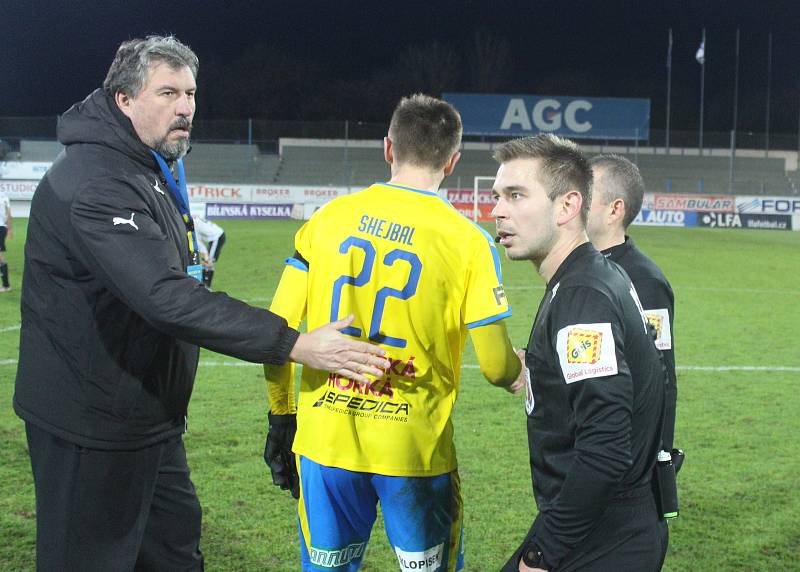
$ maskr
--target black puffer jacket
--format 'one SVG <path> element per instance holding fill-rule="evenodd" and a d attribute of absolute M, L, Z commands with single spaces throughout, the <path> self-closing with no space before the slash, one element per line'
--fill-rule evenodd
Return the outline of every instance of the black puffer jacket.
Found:
<path fill-rule="evenodd" d="M 18 416 L 58 436 L 87 447 L 131 450 L 182 432 L 193 385 L 200 346 L 252 362 L 284 363 L 298 335 L 282 318 L 219 293 L 211 293 L 186 273 L 190 253 L 185 226 L 153 156 L 111 98 L 98 90 L 63 114 L 58 127 L 59 139 L 66 147 L 39 184 L 33 199 L 25 249 L 20 350 L 14 406 Z"/>

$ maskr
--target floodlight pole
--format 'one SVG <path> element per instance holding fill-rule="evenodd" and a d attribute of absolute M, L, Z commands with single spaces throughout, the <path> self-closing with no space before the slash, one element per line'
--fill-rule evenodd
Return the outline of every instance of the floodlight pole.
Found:
<path fill-rule="evenodd" d="M 770 136 L 770 107 L 771 85 L 772 55 L 772 35 L 770 31 L 768 38 L 768 51 L 767 72 L 766 107 L 765 130 L 765 157 L 768 157 Z"/>
<path fill-rule="evenodd" d="M 667 91 L 666 114 L 666 139 L 665 141 L 666 153 L 668 156 L 670 149 L 670 129 L 671 107 L 671 88 L 672 66 L 672 51 L 673 43 L 672 28 L 670 28 L 668 38 L 667 74 Z"/>
<path fill-rule="evenodd" d="M 705 45 L 706 33 L 705 28 L 703 28 L 701 45 L 703 48 L 703 57 L 701 63 L 701 75 L 700 98 L 700 109 L 699 116 L 700 114 L 699 129 L 699 152 L 702 157 L 703 153 L 704 113 L 704 102 L 705 80 Z"/>

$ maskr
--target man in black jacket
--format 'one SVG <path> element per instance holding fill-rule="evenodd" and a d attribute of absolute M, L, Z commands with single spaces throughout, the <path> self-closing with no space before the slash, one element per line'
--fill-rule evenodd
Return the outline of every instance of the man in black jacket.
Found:
<path fill-rule="evenodd" d="M 585 227 L 591 199 L 592 170 L 575 145 L 550 134 L 507 142 L 494 153 L 500 164 L 493 190 L 497 203 L 494 209 L 499 240 L 511 260 L 531 260 L 548 284 L 533 325 L 524 359 L 527 372 L 526 405 L 531 468 L 538 513 L 524 541 L 505 565 L 504 571 L 556 570 L 561 571 L 615 570 L 648 571 L 660 569 L 666 549 L 666 524 L 659 517 L 650 481 L 659 445 L 664 403 L 665 374 L 634 288 L 625 272 L 608 260 L 588 242 Z"/>
<path fill-rule="evenodd" d="M 635 245 L 633 239 L 626 235 L 626 230 L 641 210 L 645 188 L 643 180 L 637 166 L 622 156 L 606 154 L 594 157 L 589 161 L 593 172 L 592 202 L 587 224 L 587 233 L 594 246 L 610 259 L 618 264 L 626 271 L 635 287 L 647 317 L 655 330 L 657 347 L 662 351 L 669 381 L 667 388 L 666 415 L 663 433 L 663 448 L 669 452 L 673 449 L 677 393 L 673 333 L 674 309 L 674 296 L 672 288 L 661 269 Z"/>
<path fill-rule="evenodd" d="M 337 330 L 351 323 L 346 319 L 303 335 L 287 326 L 285 319 L 203 287 L 181 159 L 187 151 L 195 104 L 196 55 L 173 37 L 154 37 L 122 43 L 101 88 L 61 116 L 57 134 L 66 148 L 40 182 L 32 202 L 23 273 L 20 354 L 14 401 L 15 412 L 25 421 L 36 492 L 38 570 L 201 570 L 200 505 L 190 480 L 182 438 L 201 346 L 251 362 L 281 364 L 289 359 L 367 381 L 363 374 L 378 375 L 386 364 L 378 348 L 344 338 Z"/>

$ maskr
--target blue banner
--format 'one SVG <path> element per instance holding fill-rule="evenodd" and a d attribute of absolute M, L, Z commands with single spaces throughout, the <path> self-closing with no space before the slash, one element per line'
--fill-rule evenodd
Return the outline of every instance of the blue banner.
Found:
<path fill-rule="evenodd" d="M 605 139 L 644 140 L 649 139 L 650 100 L 635 98 L 586 98 L 565 96 L 500 95 L 461 93 L 444 93 L 442 98 L 454 105 L 461 115 L 466 135 L 508 136 L 513 137 L 549 133 L 571 138 L 590 139 Z"/>
<path fill-rule="evenodd" d="M 236 204 L 214 203 L 206 203 L 206 217 L 211 218 L 216 218 L 231 219 L 235 218 L 248 219 L 287 219 L 291 217 L 294 204 L 286 204 L 240 203 Z"/>
<path fill-rule="evenodd" d="M 698 226 L 697 213 L 693 211 L 669 210 L 652 210 L 642 209 L 631 224 L 637 225 L 660 226 L 691 227 Z"/>

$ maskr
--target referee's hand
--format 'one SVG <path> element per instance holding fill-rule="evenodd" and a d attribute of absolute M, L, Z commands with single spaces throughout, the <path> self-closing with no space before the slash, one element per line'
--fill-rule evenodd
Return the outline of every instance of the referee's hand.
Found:
<path fill-rule="evenodd" d="M 513 383 L 506 388 L 511 394 L 517 394 L 526 388 L 528 371 L 525 361 L 525 350 L 519 348 L 515 353 L 521 362 L 521 367 L 519 376 Z"/>
<path fill-rule="evenodd" d="M 348 338 L 338 331 L 348 326 L 355 320 L 352 314 L 343 319 L 320 327 L 308 333 L 301 333 L 289 356 L 291 360 L 309 367 L 334 373 L 362 383 L 368 383 L 372 381 L 365 376 L 381 377 L 390 364 L 384 356 L 386 352 L 378 346 Z"/>

